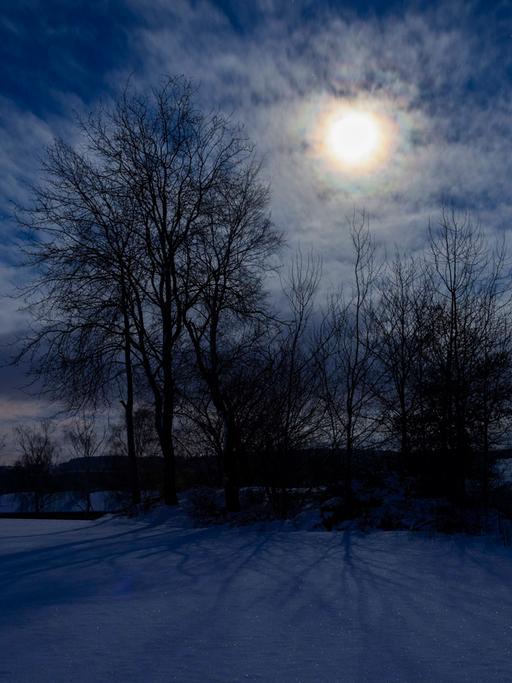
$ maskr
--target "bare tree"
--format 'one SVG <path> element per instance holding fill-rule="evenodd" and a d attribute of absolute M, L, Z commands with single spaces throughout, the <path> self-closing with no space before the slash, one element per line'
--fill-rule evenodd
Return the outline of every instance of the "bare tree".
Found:
<path fill-rule="evenodd" d="M 208 388 L 196 371 L 196 376 L 188 380 L 186 393 L 181 395 L 178 407 L 177 418 L 176 440 L 180 452 L 186 457 L 202 457 L 214 463 L 210 471 L 209 481 L 218 485 L 222 484 L 223 427 L 222 420 L 213 403 Z"/>
<path fill-rule="evenodd" d="M 14 465 L 22 472 L 25 489 L 31 497 L 33 510 L 38 513 L 43 511 L 46 506 L 51 495 L 51 486 L 50 477 L 58 455 L 58 448 L 53 437 L 51 423 L 45 419 L 36 427 L 16 427 L 17 442 L 22 454 Z"/>
<path fill-rule="evenodd" d="M 426 324 L 425 314 L 429 309 L 431 301 L 431 293 L 421 264 L 412 258 L 406 259 L 397 254 L 378 283 L 379 296 L 374 310 L 377 339 L 374 348 L 384 379 L 379 385 L 378 397 L 381 405 L 384 437 L 398 440 L 403 468 L 408 463 L 413 439 L 418 440 L 411 432 L 418 429 L 419 425 L 416 421 L 419 400 L 418 365 L 421 361 L 421 348 Z"/>
<path fill-rule="evenodd" d="M 373 298 L 378 269 L 375 260 L 375 247 L 370 232 L 366 213 L 352 219 L 350 232 L 353 246 L 353 271 L 354 281 L 350 295 L 346 296 L 343 291 L 330 298 L 320 333 L 319 371 L 322 378 L 322 397 L 326 410 L 328 430 L 332 447 L 336 449 L 344 448 L 344 489 L 347 508 L 350 509 L 352 502 L 352 465 L 354 449 L 369 443 L 377 428 L 376 414 L 372 407 L 375 394 L 375 380 L 376 361 L 374 351 L 375 335 L 374 331 Z"/>
<path fill-rule="evenodd" d="M 256 183 L 257 167 L 248 164 L 252 151 L 238 128 L 219 116 L 203 114 L 193 106 L 191 85 L 183 79 L 169 79 L 149 97 L 124 96 L 109 119 L 95 121 L 93 130 L 97 153 L 105 158 L 129 192 L 137 207 L 139 218 L 137 238 L 142 247 L 143 276 L 131 281 L 133 293 L 131 311 L 134 329 L 133 343 L 152 395 L 155 408 L 155 423 L 165 461 L 165 501 L 171 504 L 176 502 L 173 429 L 178 391 L 177 369 L 185 325 L 199 352 L 205 321 L 200 314 L 214 300 L 221 301 L 224 308 L 227 297 L 239 304 L 250 295 L 240 274 L 253 268 L 255 249 L 250 246 L 261 242 L 268 221 L 262 216 L 259 204 L 262 191 Z M 209 326 L 212 333 L 217 324 L 218 306 L 210 306 L 211 316 Z M 217 388 L 211 372 L 207 372 L 210 390 Z M 223 404 L 216 389 L 215 396 L 219 410 Z M 198 352 L 197 356 L 204 371 L 204 356 Z M 224 255 L 237 254 L 227 263 Z M 234 257 L 239 260 L 239 266 L 233 269 Z M 223 261 L 217 260 L 224 249 Z"/>
<path fill-rule="evenodd" d="M 266 317 L 262 277 L 269 267 L 270 260 L 280 245 L 282 239 L 273 228 L 268 213 L 268 189 L 259 181 L 259 166 L 253 161 L 252 152 L 237 157 L 223 185 L 212 199 L 196 248 L 193 284 L 197 297 L 185 322 L 195 354 L 198 370 L 209 391 L 212 402 L 223 423 L 222 461 L 226 506 L 229 511 L 238 511 L 239 504 L 238 453 L 240 449 L 240 429 L 237 420 L 236 395 L 233 391 L 233 371 L 243 363 L 251 364 L 252 349 L 256 347 L 264 331 Z"/>
<path fill-rule="evenodd" d="M 503 297 L 499 283 L 496 279 L 487 289 L 484 298 L 480 301 L 479 343 L 478 360 L 474 366 L 469 416 L 470 430 L 472 445 L 481 455 L 481 467 L 480 474 L 482 486 L 482 497 L 486 508 L 490 503 L 491 449 L 501 446 L 507 441 L 512 423 L 512 361 L 511 326 L 509 306 L 509 297 Z"/>
<path fill-rule="evenodd" d="M 269 336 L 265 351 L 264 362 L 265 373 L 264 390 L 252 412 L 259 418 L 260 449 L 266 454 L 268 491 L 275 511 L 283 517 L 288 513 L 287 477 L 291 463 L 292 452 L 309 444 L 320 431 L 323 414 L 322 406 L 319 401 L 319 377 L 316 365 L 317 351 L 313 320 L 315 300 L 321 274 L 321 262 L 312 253 L 305 257 L 298 250 L 282 283 L 286 309 L 280 313 L 285 318 L 276 324 L 274 334 Z"/>
<path fill-rule="evenodd" d="M 154 412 L 151 405 L 142 404 L 135 407 L 133 414 L 133 420 L 135 451 L 137 459 L 145 457 L 158 457 L 161 452 L 157 433 L 156 432 L 154 418 Z M 128 455 L 126 445 L 126 424 L 124 420 L 120 422 L 114 422 L 110 427 L 109 442 L 111 451 L 117 455 L 126 457 Z"/>
<path fill-rule="evenodd" d="M 128 448 L 136 477 L 133 413 L 136 374 L 141 372 L 152 397 L 156 428 L 165 465 L 164 498 L 169 505 L 177 502 L 176 493 L 173 430 L 178 384 L 177 376 L 185 323 L 193 306 L 209 298 L 212 261 L 208 262 L 208 246 L 222 247 L 227 254 L 237 239 L 240 266 L 226 273 L 230 301 L 248 301 L 258 278 L 242 278 L 241 273 L 255 268 L 253 244 L 262 244 L 267 222 L 256 209 L 263 191 L 256 183 L 257 167 L 250 162 L 252 151 L 239 128 L 219 116 L 202 114 L 194 105 L 192 86 L 184 78 L 170 78 L 147 96 L 127 90 L 112 109 L 105 109 L 81 124 L 85 143 L 79 151 L 59 141 L 49 152 L 47 165 L 48 183 L 37 195 L 38 202 L 28 221 L 44 235 L 34 246 L 31 263 L 43 272 L 32 289 L 45 292 L 34 306 L 38 316 L 36 335 L 27 350 L 43 349 L 42 371 L 55 393 L 70 380 L 73 387 L 84 387 L 87 398 L 107 394 L 117 378 L 124 378 L 121 398 L 126 414 Z M 57 367 L 61 380 L 55 381 Z M 240 234 L 246 242 L 241 248 Z M 221 227 L 230 224 L 230 232 Z"/>
<path fill-rule="evenodd" d="M 468 215 L 460 217 L 453 211 L 444 210 L 438 228 L 429 227 L 431 260 L 425 265 L 428 280 L 425 284 L 426 297 L 422 300 L 423 316 L 419 333 L 420 342 L 413 389 L 418 399 L 413 418 L 415 431 L 424 434 L 420 440 L 420 450 L 432 460 L 432 472 L 437 462 L 437 475 L 446 492 L 458 503 L 465 499 L 466 480 L 472 460 L 479 450 L 487 461 L 491 431 L 496 435 L 505 420 L 508 409 L 506 397 L 510 380 L 508 366 L 510 355 L 508 336 L 508 305 L 504 290 L 505 281 L 503 270 L 505 254 L 503 244 L 492 250 Z"/>
<path fill-rule="evenodd" d="M 31 267 L 37 271 L 37 278 L 24 290 L 34 319 L 34 329 L 18 359 L 30 357 L 33 374 L 42 381 L 49 394 L 75 411 L 94 408 L 117 397 L 125 408 L 127 444 L 132 470 L 132 502 L 139 503 L 140 495 L 133 440 L 134 365 L 128 300 L 131 295 L 127 273 L 137 279 L 137 246 L 132 238 L 135 215 L 130 195 L 118 183 L 114 175 L 94 157 L 92 145 L 85 149 L 77 150 L 57 140 L 47 153 L 44 165 L 45 181 L 36 189 L 34 206 L 24 214 L 23 223 L 28 229 L 29 246 L 25 247 Z"/>
<path fill-rule="evenodd" d="M 66 436 L 70 444 L 75 457 L 82 459 L 84 481 L 82 486 L 85 496 L 86 512 L 90 513 L 92 509 L 91 492 L 91 475 L 92 459 L 101 452 L 105 441 L 105 434 L 101 435 L 98 434 L 95 420 L 93 416 L 83 413 L 80 417 L 76 418 L 66 432 Z"/>

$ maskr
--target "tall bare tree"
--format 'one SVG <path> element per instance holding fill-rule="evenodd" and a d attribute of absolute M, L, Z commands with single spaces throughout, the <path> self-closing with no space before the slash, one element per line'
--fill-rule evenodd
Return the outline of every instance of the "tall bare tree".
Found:
<path fill-rule="evenodd" d="M 428 408 L 439 452 L 444 454 L 444 469 L 449 493 L 458 501 L 464 500 L 470 457 L 477 444 L 475 433 L 482 417 L 486 426 L 483 433 L 484 451 L 488 451 L 488 436 L 489 416 L 497 407 L 496 401 L 501 403 L 506 377 L 503 364 L 507 362 L 507 348 L 508 326 L 505 315 L 503 284 L 504 245 L 490 246 L 479 229 L 467 214 L 460 216 L 453 211 L 443 210 L 438 229 L 430 228 L 430 245 L 432 260 L 430 276 L 434 299 L 430 321 L 432 332 L 429 343 L 425 348 L 428 376 L 422 389 L 429 403 Z M 476 393 L 478 384 L 484 395 Z M 504 379 L 496 384 L 498 377 Z"/>
<path fill-rule="evenodd" d="M 58 141 L 48 153 L 46 185 L 37 193 L 37 205 L 29 217 L 41 236 L 32 249 L 32 263 L 41 274 L 34 287 L 45 292 L 35 305 L 40 325 L 28 347 L 42 349 L 45 363 L 40 364 L 56 391 L 70 380 L 72 386 L 85 387 L 87 398 L 111 387 L 116 376 L 125 378 L 122 399 L 126 414 L 128 449 L 136 473 L 133 417 L 135 376 L 141 375 L 152 396 L 156 428 L 165 465 L 164 497 L 167 504 L 176 504 L 173 428 L 178 390 L 178 376 L 186 321 L 197 321 L 213 300 L 212 331 L 218 323 L 220 312 L 228 308 L 238 314 L 255 298 L 260 282 L 256 272 L 264 251 L 270 251 L 269 222 L 265 215 L 265 190 L 257 181 L 258 168 L 252 161 L 252 149 L 238 128 L 220 116 L 204 114 L 194 106 L 192 86 L 183 78 L 168 78 L 162 86 L 142 95 L 127 89 L 117 103 L 82 123 L 84 144 L 80 150 Z M 61 383 L 55 382 L 55 366 L 61 374 Z M 198 333 L 193 335 L 197 350 Z"/>
<path fill-rule="evenodd" d="M 419 400 L 418 365 L 421 361 L 421 348 L 425 327 L 428 323 L 425 318 L 431 302 L 431 294 L 422 264 L 412 258 L 405 259 L 398 253 L 388 266 L 378 284 L 379 295 L 374 311 L 377 339 L 373 348 L 383 374 L 383 379 L 378 388 L 378 396 L 382 411 L 382 419 L 385 439 L 398 440 L 403 467 L 409 460 L 413 438 L 416 442 L 418 437 L 411 432 L 419 429 L 419 425 L 416 421 Z"/>
<path fill-rule="evenodd" d="M 269 338 L 264 361 L 266 370 L 264 395 L 259 398 L 259 406 L 252 411 L 260 418 L 259 430 L 261 437 L 260 449 L 266 454 L 268 488 L 274 509 L 281 516 L 286 516 L 288 509 L 287 481 L 294 451 L 311 444 L 319 436 L 324 409 L 319 401 L 319 375 L 317 371 L 317 339 L 314 334 L 314 323 L 315 299 L 321 275 L 321 261 L 311 253 L 304 257 L 299 249 L 283 281 L 284 309 L 281 313 L 282 318 L 275 327 L 275 334 Z"/>
<path fill-rule="evenodd" d="M 222 461 L 226 506 L 229 511 L 238 511 L 239 504 L 238 452 L 240 448 L 240 431 L 237 419 L 236 396 L 233 392 L 233 370 L 245 362 L 251 363 L 252 350 L 261 338 L 266 312 L 262 277 L 271 265 L 271 259 L 281 244 L 281 237 L 273 228 L 268 212 L 268 189 L 259 179 L 260 170 L 250 150 L 232 159 L 230 170 L 219 190 L 212 197 L 195 248 L 193 288 L 197 295 L 185 322 L 195 354 L 198 369 L 209 391 L 212 402 L 223 423 Z"/>
<path fill-rule="evenodd" d="M 131 294 L 128 272 L 133 279 L 137 278 L 138 248 L 133 239 L 134 207 L 129 194 L 119 186 L 114 175 L 84 150 L 76 150 L 62 141 L 56 141 L 47 152 L 44 166 L 45 180 L 35 191 L 34 205 L 24 214 L 23 223 L 28 228 L 29 246 L 25 248 L 31 266 L 38 274 L 25 291 L 35 323 L 32 335 L 26 339 L 22 355 L 30 357 L 33 374 L 42 380 L 50 394 L 76 412 L 119 397 L 124 407 L 127 430 L 127 445 L 132 471 L 132 502 L 140 503 L 140 495 L 133 437 L 134 363 L 129 302 Z"/>
<path fill-rule="evenodd" d="M 343 448 L 344 458 L 344 489 L 347 506 L 350 510 L 352 502 L 352 475 L 354 450 L 368 444 L 376 429 L 377 420 L 372 405 L 375 394 L 375 383 L 376 361 L 374 351 L 375 336 L 374 329 L 373 300 L 378 268 L 375 258 L 375 246 L 370 233 L 367 214 L 354 215 L 350 227 L 350 232 L 353 250 L 353 284 L 349 296 L 342 291 L 330 298 L 320 333 L 321 338 L 319 371 L 322 377 L 322 397 L 326 410 L 328 430 L 332 447 L 338 450 Z"/>

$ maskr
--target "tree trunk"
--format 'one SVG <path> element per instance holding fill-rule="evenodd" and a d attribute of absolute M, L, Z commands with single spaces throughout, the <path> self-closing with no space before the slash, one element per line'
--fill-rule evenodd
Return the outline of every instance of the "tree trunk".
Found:
<path fill-rule="evenodd" d="M 176 489 L 175 464 L 174 455 L 174 449 L 172 441 L 168 443 L 164 453 L 164 482 L 163 491 L 164 501 L 166 505 L 173 506 L 179 505 L 178 504 Z"/>
<path fill-rule="evenodd" d="M 174 445 L 172 435 L 172 426 L 164 425 L 159 434 L 159 438 L 164 462 L 163 493 L 164 503 L 170 506 L 174 506 L 178 505 L 176 486 L 175 464 Z"/>
<path fill-rule="evenodd" d="M 352 509 L 353 500 L 352 489 L 352 467 L 353 445 L 353 424 L 351 412 L 349 410 L 347 426 L 347 434 L 345 458 L 344 487 L 346 509 L 350 513 Z"/>
<path fill-rule="evenodd" d="M 124 355 L 126 379 L 126 402 L 122 402 L 125 412 L 125 418 L 127 441 L 127 451 L 129 460 L 130 468 L 131 492 L 132 504 L 137 506 L 141 501 L 141 496 L 135 442 L 133 410 L 134 412 L 134 389 L 133 382 L 132 345 L 130 322 L 128 311 L 128 299 L 124 269 L 122 269 L 121 288 L 122 286 L 122 303 L 124 332 Z"/>
<path fill-rule="evenodd" d="M 351 445 L 347 446 L 345 457 L 345 471 L 344 482 L 345 502 L 347 511 L 351 512 L 353 503 L 352 486 L 352 460 L 353 450 Z"/>
<path fill-rule="evenodd" d="M 407 413 L 405 396 L 404 395 L 404 389 L 402 386 L 399 392 L 400 410 L 400 467 L 403 476 L 409 463 L 409 437 Z"/>
<path fill-rule="evenodd" d="M 131 347 L 128 316 L 125 308 L 124 312 L 125 340 L 124 350 L 125 358 L 126 382 L 126 401 L 122 402 L 125 412 L 125 417 L 127 441 L 127 449 L 130 466 L 131 492 L 132 505 L 138 505 L 141 501 L 141 497 L 135 441 L 133 411 L 134 407 L 133 371 L 131 355 Z"/>
<path fill-rule="evenodd" d="M 236 445 L 236 429 L 231 418 L 225 416 L 224 423 L 225 432 L 224 437 L 223 461 L 225 502 L 227 512 L 236 512 L 240 511 L 239 485 L 238 468 Z"/>
<path fill-rule="evenodd" d="M 131 397 L 123 404 L 125 411 L 125 417 L 127 437 L 127 448 L 130 467 L 131 496 L 132 504 L 137 506 L 141 501 L 141 496 L 135 442 L 133 412 L 133 397 Z"/>
<path fill-rule="evenodd" d="M 157 413 L 157 431 L 164 461 L 163 495 L 165 504 L 171 506 L 178 505 L 176 486 L 175 461 L 173 430 L 173 425 L 174 413 L 172 397 L 168 395 L 164 400 L 163 407 L 161 413 Z"/>
<path fill-rule="evenodd" d="M 90 513 L 92 509 L 91 494 L 91 487 L 90 480 L 91 482 L 90 471 L 90 463 L 89 458 L 87 458 L 86 471 L 85 483 L 86 489 L 86 513 Z"/>

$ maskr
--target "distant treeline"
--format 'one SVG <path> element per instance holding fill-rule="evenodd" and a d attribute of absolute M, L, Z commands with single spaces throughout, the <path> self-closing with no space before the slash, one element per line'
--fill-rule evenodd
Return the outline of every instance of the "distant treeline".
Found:
<path fill-rule="evenodd" d="M 43 469 L 18 465 L 0 468 L 0 494 L 18 494 L 22 507 L 28 511 L 44 512 L 51 508 L 53 500 L 57 494 L 72 493 L 78 505 L 88 511 L 92 511 L 90 500 L 93 492 L 131 493 L 131 467 L 126 455 L 98 455 L 91 460 L 84 457 L 53 464 Z M 240 487 L 255 487 L 266 490 L 270 501 L 275 497 L 276 465 L 280 467 L 279 477 L 285 489 L 324 489 L 333 492 L 333 483 L 343 481 L 346 453 L 326 448 L 314 448 L 288 452 L 287 461 L 264 453 L 240 455 Z M 182 491 L 198 488 L 217 488 L 222 486 L 222 470 L 216 456 L 177 457 L 177 490 Z M 376 488 L 385 486 L 387 478 L 402 470 L 398 451 L 354 451 L 352 467 L 354 479 L 373 483 Z M 416 476 L 422 487 L 416 487 L 417 494 L 424 496 L 436 496 L 442 491 L 443 463 L 416 458 L 407 474 Z M 139 458 L 138 469 L 141 489 L 153 500 L 160 495 L 164 472 L 163 457 L 148 456 Z M 512 498 L 502 487 L 499 493 L 494 492 L 493 503 L 508 514 L 512 512 Z M 469 459 L 469 473 L 472 480 L 478 482 L 481 464 L 477 455 Z M 512 451 L 507 448 L 489 453 L 491 463 L 512 458 Z M 118 509 L 124 509 L 128 503 L 129 496 L 118 498 Z"/>

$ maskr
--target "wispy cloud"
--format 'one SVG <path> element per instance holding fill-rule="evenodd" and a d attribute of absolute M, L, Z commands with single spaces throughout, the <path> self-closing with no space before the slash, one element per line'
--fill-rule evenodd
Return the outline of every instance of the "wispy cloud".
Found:
<path fill-rule="evenodd" d="M 259 3 L 262 19 L 248 36 L 233 29 L 225 13 L 208 3 L 169 2 L 151 3 L 137 1 L 133 4 L 145 15 L 145 25 L 136 32 L 136 45 L 144 67 L 139 78 L 151 81 L 163 73 L 184 73 L 201 84 L 201 96 L 242 120 L 267 161 L 267 171 L 272 180 L 274 217 L 293 240 L 310 241 L 328 253 L 342 257 L 344 218 L 354 207 L 365 208 L 373 215 L 375 228 L 382 238 L 413 246 L 420 243 L 428 215 L 435 215 L 443 201 L 470 208 L 495 229 L 507 227 L 512 214 L 507 184 L 511 165 L 510 157 L 512 104 L 508 91 L 506 72 L 512 57 L 511 48 L 496 39 L 494 27 L 474 17 L 462 3 L 444 3 L 442 8 L 423 12 L 414 9 L 402 16 L 362 19 L 325 10 L 308 22 L 301 21 L 300 3 L 278 16 L 275 3 Z M 399 126 L 399 143 L 387 169 L 378 176 L 360 180 L 329 174 L 319 161 L 311 158 L 306 142 L 318 103 L 360 96 L 380 100 Z"/>
<path fill-rule="evenodd" d="M 435 213 L 443 202 L 451 201 L 476 211 L 492 228 L 504 229 L 512 218 L 508 194 L 512 101 L 509 97 L 507 71 L 512 63 L 512 42 L 506 40 L 509 22 L 496 23 L 492 16 L 478 17 L 468 3 L 445 2 L 430 10 L 413 9 L 401 15 L 359 17 L 356 13 L 324 7 L 312 12 L 310 2 L 289 3 L 266 0 L 251 3 L 251 11 L 239 12 L 239 21 L 212 1 L 166 0 L 127 0 L 126 6 L 137 20 L 125 29 L 132 54 L 125 66 L 111 71 L 104 79 L 113 87 L 129 75 L 144 85 L 157 82 L 164 74 L 183 73 L 199 85 L 199 95 L 206 107 L 216 106 L 245 123 L 247 132 L 266 161 L 266 171 L 272 183 L 274 217 L 292 241 L 312 242 L 329 254 L 343 257 L 344 217 L 355 208 L 366 208 L 374 218 L 374 226 L 381 238 L 417 246 L 427 217 Z M 380 102 L 398 126 L 398 145 L 383 172 L 361 179 L 330 173 L 321 160 L 312 158 L 308 144 L 319 108 L 354 96 Z M 3 102 L 0 166 L 0 190 L 3 196 L 19 198 L 37 169 L 36 157 L 56 131 L 63 132 L 63 120 L 43 120 L 28 112 L 19 112 L 12 103 Z M 83 100 L 68 91 L 60 93 L 64 118 Z"/>

